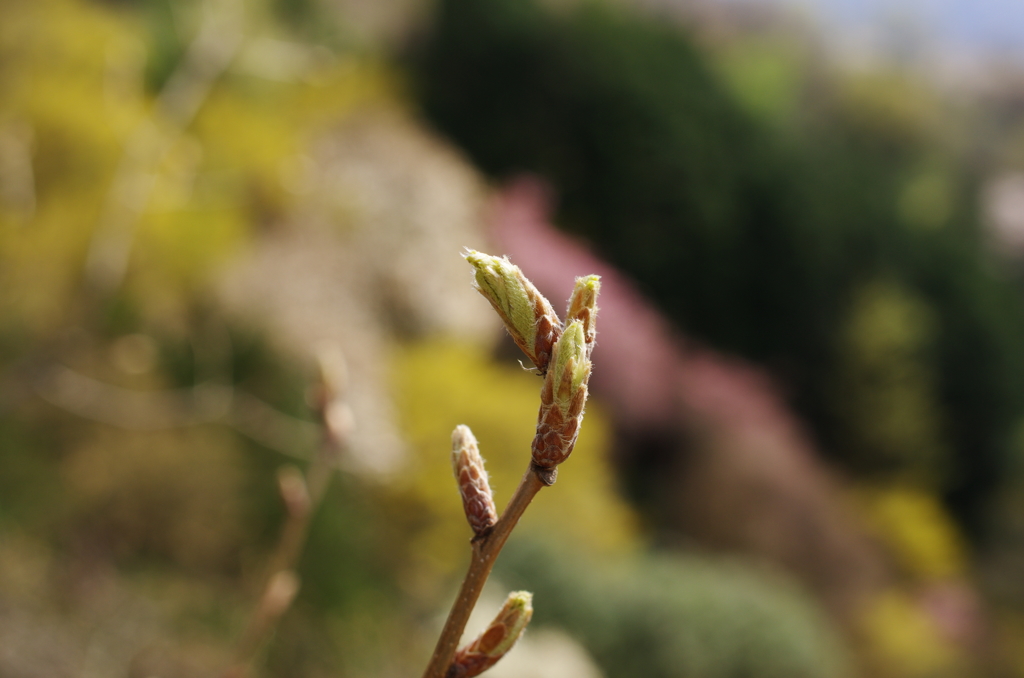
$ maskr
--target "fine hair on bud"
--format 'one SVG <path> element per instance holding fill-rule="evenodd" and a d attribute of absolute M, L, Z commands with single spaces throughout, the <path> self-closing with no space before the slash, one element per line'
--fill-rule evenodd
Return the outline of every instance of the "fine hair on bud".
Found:
<path fill-rule="evenodd" d="M 542 374 L 546 372 L 551 357 L 553 346 L 561 333 L 561 322 L 550 303 L 525 276 L 519 268 L 511 263 L 507 257 L 498 257 L 471 250 L 464 253 L 466 259 L 475 269 L 475 287 L 491 304 L 502 320 L 507 330 L 515 342 Z"/>
<path fill-rule="evenodd" d="M 475 536 L 479 536 L 488 532 L 497 521 L 497 513 L 483 460 L 479 450 L 477 441 L 469 428 L 464 425 L 458 425 L 452 433 L 452 464 L 466 516 Z"/>
<path fill-rule="evenodd" d="M 541 402 L 536 433 L 532 446 L 532 460 L 539 468 L 550 469 L 565 461 L 571 453 L 577 439 L 588 393 L 587 386 L 591 368 L 582 320 L 574 320 L 568 324 L 554 348 L 554 355 L 541 392 Z"/>
<path fill-rule="evenodd" d="M 508 653 L 525 630 L 533 614 L 532 593 L 524 591 L 510 593 L 501 610 L 485 631 L 472 642 L 458 650 L 446 678 L 473 678 L 490 668 Z"/>

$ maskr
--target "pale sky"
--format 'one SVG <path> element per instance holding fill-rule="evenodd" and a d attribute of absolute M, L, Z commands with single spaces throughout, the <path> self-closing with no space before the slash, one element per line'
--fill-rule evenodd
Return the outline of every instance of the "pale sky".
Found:
<path fill-rule="evenodd" d="M 721 2 L 742 2 L 748 4 L 767 4 L 796 7 L 804 14 L 817 17 L 828 35 L 837 37 L 842 43 L 850 43 L 866 49 L 882 49 L 890 53 L 900 50 L 900 41 L 907 37 L 923 42 L 946 53 L 967 55 L 971 57 L 1008 59 L 1024 65 L 1024 0 L 717 0 Z"/>

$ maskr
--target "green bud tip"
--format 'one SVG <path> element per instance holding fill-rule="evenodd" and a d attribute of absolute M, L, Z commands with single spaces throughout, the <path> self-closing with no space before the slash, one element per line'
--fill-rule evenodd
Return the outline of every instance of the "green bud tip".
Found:
<path fill-rule="evenodd" d="M 572 296 L 570 300 L 570 320 L 574 301 L 579 299 L 579 306 L 594 307 L 601 285 L 599 275 L 590 275 L 576 278 L 575 284 Z"/>
<path fill-rule="evenodd" d="M 561 331 L 561 322 L 548 301 L 524 275 L 520 269 L 509 261 L 507 257 L 497 257 L 468 249 L 463 256 L 475 269 L 475 287 L 491 304 L 502 320 L 513 339 L 542 374 L 546 371 L 551 355 L 552 347 Z"/>
<path fill-rule="evenodd" d="M 588 345 L 588 357 L 593 348 L 596 337 L 595 325 L 598 308 L 596 304 L 596 300 L 601 287 L 600 278 L 597 274 L 577 278 L 573 292 L 569 300 L 566 316 L 566 322 L 577 320 L 583 322 L 585 339 Z"/>
<path fill-rule="evenodd" d="M 590 361 L 587 356 L 587 345 L 582 321 L 574 320 L 564 330 L 554 349 L 554 357 L 552 366 L 553 376 L 556 382 L 553 394 L 558 405 L 563 410 L 568 408 L 568 404 L 586 380 L 590 372 Z M 567 375 L 569 379 L 569 384 L 562 383 Z"/>
<path fill-rule="evenodd" d="M 511 593 L 500 611 L 485 631 L 472 642 L 457 651 L 447 674 L 448 678 L 474 678 L 487 670 L 500 660 L 514 645 L 525 629 L 532 616 L 532 594 L 524 591 Z"/>
<path fill-rule="evenodd" d="M 532 343 L 535 333 L 535 322 L 534 307 L 529 299 L 524 285 L 525 277 L 519 268 L 511 263 L 506 257 L 497 257 L 469 249 L 464 255 L 467 261 L 476 269 L 475 280 L 477 288 L 495 307 L 503 317 L 525 341 Z"/>
<path fill-rule="evenodd" d="M 485 633 L 480 637 L 477 651 L 484 655 L 500 657 L 507 653 L 522 634 L 532 617 L 533 612 L 532 601 L 533 594 L 526 591 L 520 591 L 510 593 L 503 607 Z"/>

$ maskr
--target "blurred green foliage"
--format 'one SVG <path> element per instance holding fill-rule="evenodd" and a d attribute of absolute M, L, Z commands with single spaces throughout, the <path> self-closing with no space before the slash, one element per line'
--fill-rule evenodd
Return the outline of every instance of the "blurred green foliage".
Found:
<path fill-rule="evenodd" d="M 566 225 L 589 236 L 696 335 L 777 368 L 829 447 L 854 468 L 909 482 L 865 495 L 862 505 L 909 578 L 939 579 L 963 573 L 966 550 L 929 488 L 954 496 L 962 518 L 977 517 L 978 496 L 1003 466 L 1004 439 L 1021 414 L 1020 300 L 980 258 L 970 183 L 952 149 L 935 142 L 934 101 L 907 105 L 898 78 L 848 80 L 813 110 L 802 98 L 809 71 L 793 46 L 766 42 L 722 53 L 712 68 L 679 31 L 591 4 L 552 15 L 525 0 L 444 0 L 435 39 L 416 66 L 426 110 L 489 171 L 541 170 L 559 185 Z M 184 130 L 160 118 L 156 97 L 184 56 L 202 15 L 200 2 L 0 1 L 0 141 L 21 144 L 30 164 L 32 195 L 0 194 L 0 541 L 0 626 L 14 618 L 50 654 L 70 653 L 78 639 L 104 640 L 112 623 L 142 627 L 155 615 L 179 669 L 150 646 L 117 666 L 132 675 L 205 675 L 228 661 L 283 519 L 274 474 L 288 459 L 217 421 L 139 431 L 77 416 L 35 397 L 44 367 L 61 366 L 112 387 L 150 394 L 215 382 L 262 400 L 278 413 L 308 422 L 310 369 L 252 328 L 224 316 L 208 290 L 219 267 L 301 205 L 286 177 L 314 138 L 364 104 L 400 105 L 388 67 L 333 54 L 294 78 L 265 77 L 243 57 L 217 80 Z M 391 385 L 410 465 L 388 484 L 339 473 L 315 521 L 301 566 L 302 592 L 262 661 L 271 676 L 407 675 L 421 665 L 469 540 L 447 458 L 451 428 L 465 422 L 477 432 L 502 504 L 525 468 L 540 388 L 536 376 L 491 361 L 482 347 L 439 339 L 395 348 Z M 538 594 L 538 621 L 562 624 L 586 645 L 610 676 L 843 676 L 848 663 L 840 643 L 804 594 L 780 576 L 721 559 L 643 557 L 644 525 L 614 489 L 609 418 L 596 403 L 555 488 L 540 495 L 514 539 L 503 576 Z M 153 189 L 138 215 L 124 285 L 106 295 L 86 284 L 86 260 L 114 194 L 115 176 L 141 125 L 149 121 L 166 145 L 149 172 Z M 343 41 L 344 28 L 321 22 L 325 2 L 280 0 L 247 4 L 254 45 L 312 35 Z M 927 656 L 937 638 L 905 595 L 880 601 L 873 627 L 896 659 Z M 558 547 L 532 548 L 517 537 L 557 540 Z M 115 613 L 93 603 L 111 590 Z M 19 622 L 39 614 L 42 632 Z M 935 668 L 923 658 L 909 673 Z"/>
<path fill-rule="evenodd" d="M 877 427 L 863 403 L 884 401 L 919 421 L 904 424 L 918 430 L 921 459 L 911 462 L 907 439 L 897 474 L 913 473 L 948 448 L 947 463 L 918 480 L 941 493 L 972 536 L 983 537 L 988 519 L 986 497 L 1007 465 L 1011 434 L 1024 412 L 1024 355 L 1017 340 L 1024 330 L 1024 304 L 1019 291 L 988 259 L 977 218 L 969 138 L 947 106 L 927 88 L 893 71 L 845 75 L 826 71 L 798 40 L 737 41 L 703 57 L 681 26 L 603 3 L 581 2 L 554 12 L 532 0 L 441 0 L 430 35 L 410 57 L 421 104 L 428 117 L 494 176 L 536 171 L 552 181 L 561 199 L 557 222 L 588 237 L 605 257 L 622 267 L 692 336 L 767 366 L 778 376 L 812 426 L 825 452 L 853 469 L 867 467 L 875 440 L 848 441 L 850 427 Z M 914 387 L 848 377 L 868 359 L 849 333 L 866 321 L 862 291 L 878 280 L 889 280 L 931 319 L 919 350 L 902 350 L 888 358 L 899 372 L 914 372 Z"/>
<path fill-rule="evenodd" d="M 739 104 L 755 117 L 781 127 L 785 128 L 793 123 L 799 109 L 801 94 L 807 74 L 807 63 L 810 59 L 805 46 L 799 42 L 781 37 L 767 37 L 751 36 L 743 41 L 725 42 L 712 51 L 712 66 Z"/>
<path fill-rule="evenodd" d="M 840 360 L 835 381 L 837 419 L 843 427 L 840 436 L 846 455 L 866 473 L 899 474 L 934 488 L 939 486 L 949 464 L 936 397 L 933 372 L 929 363 L 928 344 L 934 334 L 934 321 L 927 305 L 901 287 L 877 280 L 863 286 L 857 293 L 839 338 Z"/>
<path fill-rule="evenodd" d="M 662 678 L 802 677 L 835 678 L 851 675 L 852 668 L 839 636 L 805 592 L 782 575 L 729 559 L 700 556 L 644 556 L 630 559 L 614 558 L 595 564 L 566 549 L 535 541 L 521 540 L 509 546 L 499 566 L 498 575 L 511 586 L 529 586 L 536 594 L 535 624 L 557 623 L 587 646 L 607 676 Z"/>
<path fill-rule="evenodd" d="M 948 514 L 932 494 L 907 486 L 891 485 L 860 488 L 855 495 L 855 502 L 873 536 L 885 543 L 901 574 L 915 581 L 929 582 L 951 580 L 968 575 L 968 551 L 959 532 Z"/>
<path fill-rule="evenodd" d="M 541 379 L 521 368 L 491 362 L 482 347 L 445 341 L 435 341 L 404 347 L 393 362 L 396 403 L 401 424 L 414 456 L 402 481 L 404 502 L 416 501 L 423 508 L 414 512 L 421 527 L 411 556 L 428 560 L 412 567 L 417 577 L 429 577 L 431 572 L 448 575 L 459 572 L 469 551 L 464 546 L 471 536 L 455 486 L 449 453 L 451 431 L 458 423 L 468 424 L 478 439 L 499 508 L 509 499 L 528 465 L 530 445 L 535 431 Z M 556 491 L 543 491 L 534 501 L 515 534 L 545 534 L 597 555 L 629 552 L 639 547 L 636 519 L 629 507 L 616 494 L 609 461 L 610 430 L 598 406 L 591 404 L 574 453 L 560 470 Z"/>
<path fill-rule="evenodd" d="M 582 642 L 608 676 L 698 677 L 733 676 L 803 676 L 825 678 L 850 675 L 841 639 L 824 621 L 817 606 L 792 582 L 741 564 L 692 556 L 682 558 L 643 556 L 636 536 L 636 519 L 611 490 L 613 482 L 607 456 L 608 428 L 598 407 L 590 405 L 576 450 L 561 468 L 556 486 L 538 495 L 499 561 L 499 579 L 506 585 L 536 592 L 536 623 L 556 623 Z M 523 472 L 536 417 L 539 379 L 521 368 L 491 363 L 479 347 L 446 342 L 433 342 L 403 347 L 393 365 L 400 420 L 415 453 L 399 504 L 418 521 L 409 556 L 417 589 L 437 592 L 439 575 L 454 578 L 462 569 L 469 532 L 458 500 L 446 451 L 452 423 L 469 423 L 479 440 L 499 505 L 507 498 Z"/>
<path fill-rule="evenodd" d="M 144 398 L 188 391 L 208 381 L 260 399 L 279 414 L 310 420 L 306 392 L 312 372 L 256 330 L 226 316 L 209 289 L 219 268 L 297 203 L 281 179 L 285 168 L 316 136 L 360 106 L 390 95 L 389 75 L 377 65 L 325 59 L 303 77 L 273 80 L 239 66 L 212 84 L 195 118 L 181 130 L 162 117 L 156 97 L 184 55 L 202 16 L 202 3 L 98 3 L 48 0 L 36 3 L 0 2 L 0 138 L 25 155 L 31 195 L 17 203 L 0 190 L 0 492 L 0 596 L 12 604 L 3 623 L 23 626 L 38 613 L 46 619 L 35 642 L 57 661 L 75 661 L 85 627 L 93 643 L 102 642 L 112 623 L 91 597 L 116 596 L 119 621 L 153 635 L 165 650 L 146 650 L 117 667 L 127 675 L 205 675 L 228 666 L 233 645 L 247 620 L 269 551 L 276 542 L 283 517 L 274 474 L 287 458 L 244 437 L 219 420 L 190 426 L 159 425 L 150 430 L 93 393 L 89 398 L 115 425 L 76 416 L 35 397 L 52 365 Z M 391 544 L 401 543 L 383 523 L 376 496 L 353 478 L 343 477 L 328 492 L 300 568 L 303 590 L 267 659 L 269 676 L 312 675 L 327 668 L 362 676 L 388 652 L 400 662 L 389 636 L 404 623 Z M 125 283 L 114 291 L 97 290 L 87 276 L 87 259 L 112 201 L 118 197 L 115 175 L 148 123 L 164 145 L 151 167 L 152 190 L 130 230 L 131 252 Z M 277 36 L 277 27 L 254 7 L 249 30 Z M 135 639 L 121 638 L 111 652 L 133 652 Z M 174 407 L 166 404 L 151 414 L 174 417 Z M 165 625 L 159 632 L 149 628 L 155 616 Z M 308 454 L 297 439 L 293 452 Z M 3 190 L 15 180 L 3 174 Z"/>
<path fill-rule="evenodd" d="M 31 224 L 24 224 L 14 209 L 0 209 L 0 280 L 11 293 L 0 297 L 6 332 L 46 333 L 65 319 L 67 310 L 80 308 L 86 258 L 117 190 L 112 185 L 122 156 L 137 152 L 139 128 L 151 118 L 163 148 L 154 167 L 139 169 L 152 174 L 152 189 L 129 236 L 134 240 L 125 294 L 149 317 L 180 313 L 206 286 L 209 274 L 262 226 L 275 222 L 297 199 L 280 181 L 289 161 L 317 134 L 344 117 L 355 106 L 390 96 L 389 76 L 380 66 L 330 60 L 313 66 L 311 73 L 288 80 L 264 78 L 241 69 L 227 73 L 209 93 L 190 128 L 179 131 L 160 117 L 153 91 L 162 80 L 142 73 L 167 58 L 165 70 L 179 64 L 183 48 L 165 49 L 163 31 L 174 36 L 175 44 L 187 43 L 192 18 L 201 16 L 198 3 L 146 3 L 141 14 L 122 7 L 62 0 L 36 3 L 7 3 L 0 41 L 0 132 L 27 134 L 35 201 Z"/>
<path fill-rule="evenodd" d="M 284 462 L 279 452 L 266 449 L 219 424 L 155 431 L 133 431 L 77 419 L 46 405 L 22 406 L 0 418 L 4 447 L 0 460 L 0 570 L 5 582 L 0 589 L 6 600 L 64 617 L 67 625 L 96 623 L 81 600 L 93 594 L 94 569 L 117 571 L 115 590 L 129 622 L 139 599 L 168 626 L 157 636 L 172 654 L 154 664 L 164 672 L 194 654 L 205 672 L 228 665 L 230 650 L 245 623 L 270 550 L 276 542 L 284 515 L 276 489 L 276 471 Z M 315 520 L 299 570 L 303 586 L 294 611 L 287 616 L 266 659 L 268 676 L 310 675 L 315 669 L 365 676 L 369 667 L 379 669 L 382 656 L 408 661 L 408 656 L 394 652 L 392 637 L 412 624 L 398 583 L 404 537 L 380 509 L 382 499 L 355 478 L 341 475 L 332 485 Z M 262 353 L 241 345 L 236 382 L 284 411 L 295 407 L 304 415 L 303 397 L 309 374 L 276 351 Z M 25 567 L 36 570 L 26 601 L 10 597 L 23 583 Z M 182 378 L 161 366 L 160 373 L 169 382 Z M 174 643 L 192 644 L 192 650 L 174 651 Z M 47 631 L 59 634 L 62 625 L 53 621 Z M 58 654 L 74 651 L 73 646 L 52 650 Z M 52 641 L 44 635 L 38 641 L 43 648 Z"/>
<path fill-rule="evenodd" d="M 869 648 L 865 662 L 875 674 L 882 676 L 926 676 L 940 678 L 975 675 L 963 650 L 948 642 L 932 618 L 923 612 L 918 601 L 907 591 L 894 588 L 876 597 L 865 612 L 865 639 Z"/>

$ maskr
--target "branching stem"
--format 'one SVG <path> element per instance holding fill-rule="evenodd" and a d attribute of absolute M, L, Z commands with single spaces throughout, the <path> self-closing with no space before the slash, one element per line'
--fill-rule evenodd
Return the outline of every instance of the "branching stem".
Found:
<path fill-rule="evenodd" d="M 423 678 L 446 678 L 466 625 L 501 550 L 522 515 L 537 493 L 547 484 L 541 477 L 542 472 L 531 465 L 524 476 L 501 516 L 490 532 L 472 541 L 472 558 L 457 597 L 450 612 Z"/>
<path fill-rule="evenodd" d="M 308 491 L 308 504 L 299 511 L 289 513 L 274 551 L 269 559 L 265 581 L 260 598 L 236 647 L 234 663 L 220 678 L 245 678 L 249 675 L 252 662 L 272 634 L 280 619 L 290 606 L 300 584 L 295 571 L 304 550 L 311 522 L 322 500 L 335 468 L 334 461 L 338 452 L 339 443 L 328 435 L 310 463 L 304 475 L 304 484 Z M 281 600 L 274 594 L 284 580 L 292 587 L 286 598 Z"/>

